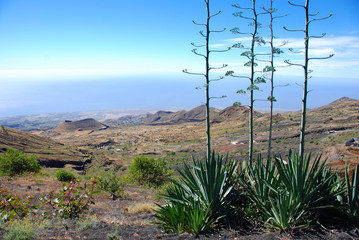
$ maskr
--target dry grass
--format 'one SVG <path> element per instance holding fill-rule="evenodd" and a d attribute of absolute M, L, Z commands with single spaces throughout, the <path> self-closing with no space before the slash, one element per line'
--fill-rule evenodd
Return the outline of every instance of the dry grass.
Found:
<path fill-rule="evenodd" d="M 157 209 L 157 206 L 152 202 L 139 202 L 141 203 L 136 203 L 127 207 L 128 211 L 128 213 L 141 213 L 145 212 L 149 213 L 153 212 L 154 209 Z"/>

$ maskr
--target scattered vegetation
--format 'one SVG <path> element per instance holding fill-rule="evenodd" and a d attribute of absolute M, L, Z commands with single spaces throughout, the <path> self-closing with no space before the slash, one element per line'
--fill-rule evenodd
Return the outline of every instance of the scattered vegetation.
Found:
<path fill-rule="evenodd" d="M 76 229 L 79 231 L 83 231 L 94 227 L 96 223 L 96 219 L 87 217 L 86 218 L 82 218 L 77 221 L 77 224 Z"/>
<path fill-rule="evenodd" d="M 107 239 L 110 240 L 118 240 L 122 239 L 122 238 L 118 230 L 115 231 L 107 234 Z"/>
<path fill-rule="evenodd" d="M 0 221 L 1 221 L 5 222 L 16 218 L 22 218 L 26 217 L 29 213 L 38 208 L 38 206 L 37 205 L 33 205 L 31 201 L 32 201 L 33 197 L 32 196 L 28 196 L 24 199 L 23 199 L 16 195 L 10 192 L 9 188 L 7 188 L 4 184 L 4 183 L 0 178 Z"/>
<path fill-rule="evenodd" d="M 37 235 L 38 225 L 29 219 L 24 219 L 20 220 L 18 219 L 10 222 L 7 227 L 4 236 L 4 240 L 29 240 L 36 239 Z"/>

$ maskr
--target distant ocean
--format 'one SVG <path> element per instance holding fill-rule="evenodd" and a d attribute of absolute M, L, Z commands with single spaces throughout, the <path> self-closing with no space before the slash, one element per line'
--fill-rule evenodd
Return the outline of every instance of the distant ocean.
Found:
<path fill-rule="evenodd" d="M 189 76 L 185 75 L 150 77 L 129 77 L 82 79 L 59 78 L 39 81 L 26 79 L 20 80 L 1 80 L 0 101 L 0 117 L 33 114 L 100 110 L 142 108 L 180 108 L 189 109 L 205 103 L 204 89 L 198 91 L 195 87 L 203 87 L 204 79 L 200 77 Z M 333 79 L 313 77 L 310 81 L 309 90 L 308 108 L 315 108 L 329 103 L 342 97 L 347 97 L 359 99 L 359 79 Z M 224 108 L 238 101 L 245 105 L 249 102 L 247 96 L 236 94 L 236 90 L 248 88 L 248 80 L 242 79 L 226 78 L 220 81 L 212 82 L 211 87 L 211 107 Z M 294 111 L 301 109 L 302 88 L 298 85 L 302 84 L 302 77 L 278 77 L 275 85 L 290 85 L 285 87 L 276 87 L 275 92 L 276 101 L 275 106 L 277 112 Z M 264 101 L 269 95 L 269 84 L 260 85 L 262 91 L 256 92 L 255 108 L 261 111 L 268 109 L 269 103 Z M 227 98 L 219 98 L 225 94 Z"/>

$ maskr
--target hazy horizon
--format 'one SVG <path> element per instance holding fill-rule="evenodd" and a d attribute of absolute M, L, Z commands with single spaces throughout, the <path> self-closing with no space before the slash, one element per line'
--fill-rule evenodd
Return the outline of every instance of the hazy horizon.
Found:
<path fill-rule="evenodd" d="M 190 78 L 178 76 L 140 77 L 131 77 L 72 80 L 70 77 L 60 81 L 36 82 L 12 81 L 2 86 L 3 92 L 3 99 L 7 98 L 8 103 L 3 100 L 0 109 L 0 118 L 13 116 L 70 112 L 81 112 L 111 110 L 142 109 L 155 109 L 159 110 L 178 109 L 191 109 L 204 103 L 204 95 L 202 91 L 194 88 L 202 85 L 201 80 L 194 77 Z M 326 78 L 313 78 L 309 83 L 308 109 L 322 106 L 343 97 L 359 99 L 359 92 L 356 86 L 359 79 L 342 79 L 338 80 Z M 278 77 L 276 85 L 291 84 L 288 86 L 275 88 L 275 95 L 277 100 L 274 104 L 276 112 L 296 111 L 301 109 L 301 101 L 302 93 L 300 77 Z M 227 98 L 212 99 L 209 106 L 221 109 L 229 106 L 238 101 L 244 105 L 248 105 L 248 97 L 236 93 L 236 91 L 246 87 L 246 81 L 242 81 L 232 78 L 226 78 L 217 82 L 213 82 L 211 90 L 212 96 L 219 97 L 226 94 Z M 261 86 L 264 92 L 258 92 L 256 96 L 257 100 L 254 106 L 256 110 L 264 112 L 269 106 L 269 102 L 263 101 L 268 95 L 268 83 Z"/>

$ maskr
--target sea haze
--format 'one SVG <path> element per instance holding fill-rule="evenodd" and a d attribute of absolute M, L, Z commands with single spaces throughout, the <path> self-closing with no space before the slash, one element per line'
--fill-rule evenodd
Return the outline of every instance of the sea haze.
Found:
<path fill-rule="evenodd" d="M 33 80 L 10 79 L 2 83 L 0 98 L 0 117 L 33 114 L 65 112 L 90 111 L 96 110 L 145 108 L 178 108 L 189 109 L 204 103 L 204 90 L 195 88 L 204 86 L 203 78 L 185 75 L 177 76 L 141 77 L 122 77 L 77 79 L 65 78 L 61 79 Z M 359 99 L 359 79 L 342 79 L 314 78 L 310 80 L 308 108 L 312 108 L 322 106 L 342 97 L 347 97 Z M 236 90 L 248 88 L 248 80 L 242 79 L 226 78 L 220 81 L 211 83 L 211 106 L 219 108 L 224 108 L 238 101 L 245 105 L 249 102 L 247 96 L 236 94 Z M 299 110 L 301 106 L 302 90 L 301 85 L 303 80 L 299 77 L 278 77 L 276 85 L 290 85 L 276 88 L 275 94 L 277 101 L 274 106 L 278 112 Z M 269 102 L 265 101 L 269 94 L 269 84 L 260 85 L 262 91 L 256 92 L 255 108 L 261 111 L 267 111 Z M 224 95 L 228 96 L 225 98 L 219 98 Z"/>

